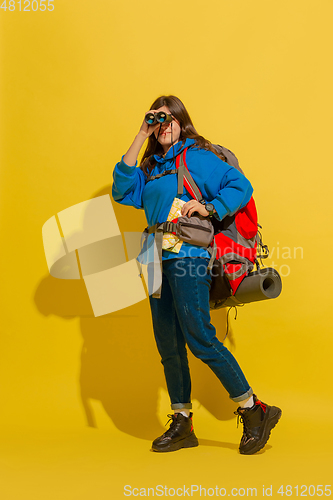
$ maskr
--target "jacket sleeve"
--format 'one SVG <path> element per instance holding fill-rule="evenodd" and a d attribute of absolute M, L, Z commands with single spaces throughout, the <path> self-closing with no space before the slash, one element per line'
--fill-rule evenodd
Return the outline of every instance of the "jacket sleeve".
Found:
<path fill-rule="evenodd" d="M 212 198 L 209 202 L 213 204 L 217 213 L 213 214 L 218 220 L 222 220 L 225 216 L 235 214 L 239 209 L 244 207 L 250 200 L 253 192 L 253 188 L 247 178 L 235 168 L 230 166 L 221 160 L 220 161 L 224 164 L 217 166 L 209 180 L 206 183 L 206 191 Z M 219 187 L 217 194 L 216 192 L 216 182 Z M 215 180 L 215 191 L 213 186 Z"/>
<path fill-rule="evenodd" d="M 142 195 L 145 184 L 145 175 L 141 169 L 137 167 L 137 163 L 133 166 L 129 166 L 123 161 L 124 155 L 119 163 L 117 163 L 114 169 L 113 173 L 112 196 L 115 201 L 121 204 L 132 206 L 138 209 L 143 209 Z"/>

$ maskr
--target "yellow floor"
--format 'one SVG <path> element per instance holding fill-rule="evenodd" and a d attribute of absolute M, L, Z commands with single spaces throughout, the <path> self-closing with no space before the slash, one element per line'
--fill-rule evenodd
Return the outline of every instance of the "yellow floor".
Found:
<path fill-rule="evenodd" d="M 321 488 L 325 498 L 325 485 L 332 483 L 332 436 L 329 410 L 317 401 L 310 403 L 316 408 L 306 416 L 307 401 L 301 406 L 285 397 L 278 402 L 283 408 L 283 415 L 279 423 L 272 432 L 270 441 L 261 452 L 253 456 L 241 456 L 237 450 L 241 432 L 241 426 L 237 429 L 236 418 L 221 421 L 212 416 L 205 408 L 194 401 L 194 424 L 201 445 L 197 448 L 162 454 L 149 451 L 151 440 L 136 438 L 117 429 L 98 402 L 91 401 L 98 428 L 81 427 L 72 429 L 59 426 L 54 428 L 24 429 L 2 429 L 1 442 L 1 477 L 0 498 L 4 500 L 62 500 L 119 499 L 136 496 L 163 497 L 167 496 L 201 498 L 207 497 L 236 496 L 252 496 L 263 497 L 263 487 L 268 497 L 282 498 L 278 491 L 281 486 L 290 494 L 282 496 L 312 496 L 313 486 L 317 489 L 315 497 L 320 496 Z M 158 419 L 166 423 L 167 417 L 162 417 L 167 399 L 165 391 L 161 388 Z M 137 425 L 134 407 L 131 413 L 133 429 Z M 149 430 L 150 423 L 147 419 L 145 432 Z"/>
<path fill-rule="evenodd" d="M 150 329 L 148 304 L 134 306 L 124 314 L 114 314 L 100 319 L 84 317 L 79 321 L 65 317 L 59 301 L 60 313 L 47 316 L 43 304 L 35 298 L 42 315 L 26 315 L 25 322 L 37 330 L 26 332 L 20 319 L 12 315 L 12 335 L 8 329 L 3 336 L 2 361 L 0 365 L 2 405 L 0 416 L 0 500 L 104 500 L 140 497 L 155 497 L 196 498 L 231 496 L 285 498 L 289 496 L 327 496 L 332 479 L 332 409 L 330 383 L 330 346 L 323 350 L 323 343 L 307 340 L 295 330 L 291 336 L 292 324 L 284 329 L 271 321 L 271 329 L 250 327 L 265 321 L 256 319 L 257 307 L 250 307 L 233 320 L 226 344 L 234 353 L 263 402 L 282 408 L 282 417 L 265 448 L 255 456 L 244 456 L 237 453 L 242 429 L 233 413 L 236 407 L 212 372 L 190 354 L 190 362 L 193 390 L 194 427 L 200 443 L 200 447 L 163 454 L 150 452 L 151 441 L 164 432 L 170 407 L 161 365 Z M 216 319 L 217 326 L 225 325 L 222 312 Z M 330 339 L 328 328 L 319 331 Z M 306 352 L 310 344 L 312 357 Z M 139 328 L 129 327 L 135 321 Z"/>

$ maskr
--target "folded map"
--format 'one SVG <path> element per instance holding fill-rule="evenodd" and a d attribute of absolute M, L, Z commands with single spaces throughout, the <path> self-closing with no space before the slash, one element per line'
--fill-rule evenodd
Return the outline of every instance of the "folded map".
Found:
<path fill-rule="evenodd" d="M 183 241 L 181 240 L 175 235 L 171 233 L 164 233 L 163 240 L 162 249 L 170 251 L 174 253 L 179 253 L 180 249 L 182 245 Z M 167 220 L 167 221 L 171 221 L 181 216 L 181 208 L 186 202 L 178 198 L 174 198 Z"/>

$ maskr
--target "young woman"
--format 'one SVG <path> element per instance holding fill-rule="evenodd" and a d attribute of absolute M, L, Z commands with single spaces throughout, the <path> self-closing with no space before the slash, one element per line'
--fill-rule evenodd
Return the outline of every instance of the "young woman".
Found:
<path fill-rule="evenodd" d="M 199 358 L 211 368 L 228 392 L 231 399 L 240 405 L 235 413 L 239 415 L 244 427 L 239 449 L 241 454 L 253 454 L 263 448 L 269 438 L 270 432 L 281 416 L 281 409 L 261 402 L 253 392 L 235 358 L 217 338 L 215 329 L 210 320 L 209 294 L 211 277 L 207 269 L 210 255 L 206 248 L 183 242 L 178 254 L 163 249 L 162 256 L 163 278 L 160 298 L 149 297 L 155 338 L 163 366 L 172 409 L 170 428 L 153 442 L 152 447 L 154 451 L 166 452 L 199 445 L 193 429 L 191 407 L 191 381 L 188 363 L 186 344 L 195 356 Z M 224 162 L 217 154 L 210 142 L 198 134 L 184 105 L 176 96 L 160 96 L 152 105 L 149 113 L 165 112 L 170 118 L 165 124 L 156 123 L 149 125 L 144 121 L 130 148 L 114 169 L 112 192 L 114 200 L 122 204 L 144 209 L 149 227 L 166 221 L 174 198 L 178 197 L 185 202 L 182 208 L 182 215 L 190 217 L 195 211 L 205 217 L 216 217 L 219 221 L 248 204 L 253 191 L 250 183 L 238 170 Z M 182 195 L 177 195 L 177 175 L 175 171 L 175 159 L 186 149 L 187 166 L 207 205 L 193 199 L 184 187 Z M 140 151 L 147 138 L 148 142 L 139 167 L 136 162 Z"/>

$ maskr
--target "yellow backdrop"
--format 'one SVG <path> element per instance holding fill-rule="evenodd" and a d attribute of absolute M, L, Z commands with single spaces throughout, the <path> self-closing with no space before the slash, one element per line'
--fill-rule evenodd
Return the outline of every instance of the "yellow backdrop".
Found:
<path fill-rule="evenodd" d="M 158 496 L 157 484 L 170 496 L 179 488 L 197 486 L 216 496 L 251 496 L 247 488 L 257 488 L 257 496 L 283 497 L 278 491 L 318 496 L 331 481 L 332 349 L 331 299 L 332 191 L 331 127 L 332 117 L 332 4 L 330 0 L 249 0 L 116 1 L 58 0 L 48 3 L 7 1 L 1 5 L 0 20 L 2 35 L 1 90 L 1 305 L 1 471 L 0 494 L 4 500 L 27 500 L 120 499 L 135 493 Z M 184 101 L 200 134 L 233 150 L 252 183 L 265 241 L 273 253 L 267 264 L 277 268 L 283 277 L 283 291 L 279 299 L 247 305 L 239 310 L 236 322 L 231 314 L 231 331 L 226 344 L 236 356 L 255 391 L 266 403 L 280 406 L 284 413 L 264 451 L 250 458 L 237 453 L 242 428 L 237 428 L 233 413 L 236 408 L 207 368 L 191 356 L 195 427 L 201 447 L 162 455 L 149 452 L 151 440 L 162 433 L 169 407 L 162 370 L 154 342 L 147 299 L 128 308 L 95 319 L 82 280 L 59 280 L 48 275 L 41 234 L 42 225 L 56 213 L 91 198 L 110 193 L 112 169 L 131 143 L 151 102 L 160 94 L 175 94 Z M 113 204 L 121 232 L 141 231 L 146 226 L 143 212 Z M 225 311 L 212 314 L 221 338 L 225 335 Z M 193 497 L 200 497 L 200 490 L 193 488 Z"/>

